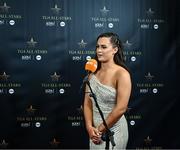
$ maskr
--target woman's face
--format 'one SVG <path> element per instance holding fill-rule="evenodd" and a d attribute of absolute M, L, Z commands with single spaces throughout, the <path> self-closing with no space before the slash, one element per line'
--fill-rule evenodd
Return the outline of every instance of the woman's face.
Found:
<path fill-rule="evenodd" d="M 101 62 L 106 62 L 110 60 L 113 60 L 114 55 L 117 51 L 117 47 L 113 48 L 113 46 L 110 40 L 110 38 L 106 37 L 101 37 L 103 38 L 99 38 L 97 42 L 96 48 L 96 52 L 98 60 Z"/>

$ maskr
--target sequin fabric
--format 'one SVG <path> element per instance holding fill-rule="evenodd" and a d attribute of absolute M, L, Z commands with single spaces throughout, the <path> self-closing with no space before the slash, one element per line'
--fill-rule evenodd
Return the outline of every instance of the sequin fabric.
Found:
<path fill-rule="evenodd" d="M 115 89 L 112 87 L 102 84 L 97 78 L 94 74 L 93 74 L 89 82 L 94 94 L 95 94 L 99 105 L 103 113 L 105 118 L 106 118 L 116 104 L 116 89 Z M 109 130 L 114 131 L 114 138 L 116 145 L 114 148 L 115 149 L 126 149 L 126 147 L 128 140 L 128 128 L 126 119 L 124 115 L 113 125 L 113 127 Z M 93 98 L 91 98 L 93 105 L 93 122 L 95 127 L 102 123 L 102 119 L 96 106 L 95 107 L 95 102 Z M 105 142 L 99 145 L 95 145 L 90 139 L 90 149 L 105 149 Z M 110 150 L 112 147 L 110 143 L 110 145 Z M 87 91 L 90 92 L 90 90 Z"/>

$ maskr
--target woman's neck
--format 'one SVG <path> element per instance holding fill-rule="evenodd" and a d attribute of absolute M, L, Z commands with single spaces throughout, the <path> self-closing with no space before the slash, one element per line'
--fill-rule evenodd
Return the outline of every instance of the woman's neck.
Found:
<path fill-rule="evenodd" d="M 105 63 L 101 63 L 101 67 L 100 70 L 102 71 L 106 71 L 112 68 L 115 64 L 114 62 L 107 62 Z"/>

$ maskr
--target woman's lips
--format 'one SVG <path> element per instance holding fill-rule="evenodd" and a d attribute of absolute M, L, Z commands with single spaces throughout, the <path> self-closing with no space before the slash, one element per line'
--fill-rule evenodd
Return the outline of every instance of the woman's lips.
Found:
<path fill-rule="evenodd" d="M 98 57 L 104 56 L 101 54 L 97 54 Z"/>

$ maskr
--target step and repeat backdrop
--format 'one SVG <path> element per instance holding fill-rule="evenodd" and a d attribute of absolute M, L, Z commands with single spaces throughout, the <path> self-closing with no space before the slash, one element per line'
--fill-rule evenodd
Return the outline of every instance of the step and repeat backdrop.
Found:
<path fill-rule="evenodd" d="M 84 67 L 87 60 L 95 56 L 96 37 L 103 32 L 116 32 L 120 37 L 124 46 L 124 53 L 127 65 L 131 71 L 133 85 L 133 89 L 126 116 L 129 128 L 129 140 L 127 149 L 151 149 L 180 148 L 180 140 L 178 120 L 179 110 L 177 92 L 176 86 L 178 69 L 177 60 L 177 40 L 179 36 L 177 2 L 168 0 L 37 0 L 0 0 L 0 148 L 59 148 L 57 149 L 70 148 L 84 149 L 88 148 L 88 137 L 85 127 L 83 115 L 83 95 L 81 88 L 82 81 L 86 74 Z"/>

